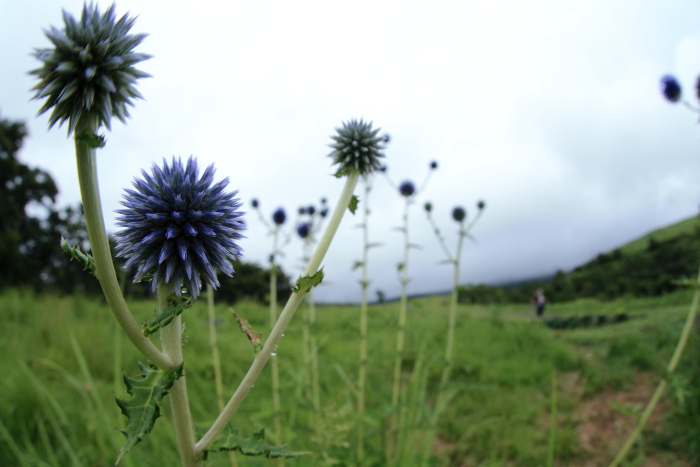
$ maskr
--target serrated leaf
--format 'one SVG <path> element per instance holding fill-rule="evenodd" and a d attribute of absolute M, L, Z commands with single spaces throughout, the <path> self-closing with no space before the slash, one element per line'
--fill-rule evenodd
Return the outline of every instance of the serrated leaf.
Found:
<path fill-rule="evenodd" d="M 353 271 L 363 266 L 364 263 L 361 261 L 355 261 L 355 263 L 353 265 L 351 270 Z"/>
<path fill-rule="evenodd" d="M 148 337 L 167 325 L 177 316 L 181 314 L 185 309 L 189 308 L 193 305 L 193 301 L 191 297 L 187 298 L 180 298 L 172 294 L 166 299 L 167 306 L 161 311 L 149 320 L 142 323 L 141 328 L 144 336 Z"/>
<path fill-rule="evenodd" d="M 316 286 L 321 283 L 324 277 L 323 267 L 314 274 L 315 275 L 300 277 L 296 282 L 296 283 L 292 289 L 293 293 L 299 293 L 304 294 L 308 292 L 311 288 Z"/>
<path fill-rule="evenodd" d="M 253 328 L 246 320 L 242 318 L 236 313 L 231 310 L 232 313 L 236 320 L 238 321 L 241 331 L 245 333 L 253 346 L 256 356 L 262 348 L 261 337 L 261 333 L 256 333 Z"/>
<path fill-rule="evenodd" d="M 397 269 L 399 272 L 403 271 L 404 267 L 405 267 L 404 263 L 398 263 L 397 265 Z"/>
<path fill-rule="evenodd" d="M 117 405 L 121 408 L 122 414 L 127 416 L 128 420 L 126 428 L 120 431 L 127 437 L 126 443 L 120 450 L 114 465 L 119 463 L 122 458 L 153 429 L 156 419 L 161 416 L 160 409 L 163 399 L 169 392 L 175 381 L 184 374 L 182 364 L 173 370 L 167 371 L 159 370 L 154 365 L 146 366 L 138 362 L 142 372 L 138 377 L 133 379 L 125 376 L 124 381 L 127 388 L 127 393 L 131 395 L 130 400 L 116 398 Z"/>
<path fill-rule="evenodd" d="M 351 171 L 350 168 L 345 167 L 345 168 L 340 167 L 342 168 L 338 169 L 334 175 L 337 178 L 342 178 L 342 177 L 350 175 Z"/>
<path fill-rule="evenodd" d="M 359 199 L 356 195 L 352 195 L 351 199 L 349 203 L 348 208 L 353 215 L 354 215 L 357 209 L 359 203 Z"/>
<path fill-rule="evenodd" d="M 72 247 L 62 235 L 61 238 L 60 245 L 62 250 L 70 255 L 71 259 L 75 259 L 77 261 L 82 265 L 84 269 L 94 275 L 96 270 L 94 260 L 92 256 L 82 251 L 79 246 Z"/>
<path fill-rule="evenodd" d="M 203 459 L 206 460 L 209 453 L 218 452 L 229 452 L 239 450 L 243 455 L 254 456 L 264 456 L 272 459 L 277 458 L 294 458 L 313 454 L 310 452 L 296 452 L 288 451 L 284 445 L 280 446 L 271 446 L 265 439 L 264 429 L 253 433 L 251 437 L 247 438 L 243 438 L 238 435 L 238 428 L 232 428 L 230 422 L 214 441 L 209 448 L 203 451 Z"/>
<path fill-rule="evenodd" d="M 98 135 L 94 133 L 85 131 L 77 133 L 75 137 L 77 141 L 84 143 L 92 148 L 102 148 L 105 146 L 106 142 L 104 135 Z"/>

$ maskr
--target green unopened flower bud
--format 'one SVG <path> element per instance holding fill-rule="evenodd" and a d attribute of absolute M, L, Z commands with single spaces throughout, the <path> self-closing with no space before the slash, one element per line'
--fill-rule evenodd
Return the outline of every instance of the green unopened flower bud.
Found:
<path fill-rule="evenodd" d="M 455 207 L 453 210 L 452 215 L 453 219 L 458 222 L 462 222 L 466 217 L 466 211 L 461 207 Z"/>
<path fill-rule="evenodd" d="M 143 98 L 134 86 L 137 79 L 151 76 L 133 67 L 136 63 L 149 59 L 149 55 L 132 52 L 144 39 L 146 34 L 127 34 L 136 20 L 125 15 L 116 21 L 114 4 L 102 14 L 96 5 L 85 4 L 80 21 L 64 11 L 63 16 L 65 27 L 61 30 L 54 27 L 44 33 L 53 44 L 53 48 L 35 49 L 34 56 L 44 64 L 29 73 L 39 78 L 39 83 L 31 89 L 36 91 L 33 99 L 46 99 L 39 113 L 53 109 L 49 119 L 50 128 L 57 123 L 61 125 L 67 121 L 69 135 L 74 131 L 79 120 L 89 117 L 98 127 L 102 125 L 109 129 L 112 116 L 123 122 L 130 116 L 126 105 L 132 105 L 132 98 Z"/>
<path fill-rule="evenodd" d="M 481 200 L 479 200 L 477 204 L 477 206 L 479 210 L 483 210 L 485 207 L 485 201 Z"/>
<path fill-rule="evenodd" d="M 385 138 L 377 135 L 380 129 L 372 129 L 372 122 L 366 123 L 362 121 L 353 120 L 345 122 L 341 128 L 336 128 L 337 134 L 331 137 L 335 142 L 329 146 L 334 150 L 328 155 L 333 158 L 333 163 L 340 166 L 335 174 L 339 176 L 346 175 L 352 172 L 358 172 L 362 176 L 381 169 L 380 159 L 385 157 L 383 153 Z"/>
<path fill-rule="evenodd" d="M 429 213 L 432 211 L 432 204 L 430 202 L 426 202 L 424 206 L 425 211 Z"/>

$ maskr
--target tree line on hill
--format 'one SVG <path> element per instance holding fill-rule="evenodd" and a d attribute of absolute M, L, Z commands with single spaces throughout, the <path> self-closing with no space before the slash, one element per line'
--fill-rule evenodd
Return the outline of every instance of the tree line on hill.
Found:
<path fill-rule="evenodd" d="M 98 281 L 65 253 L 60 246 L 61 235 L 71 244 L 89 252 L 88 236 L 81 205 L 57 208 L 55 204 L 59 189 L 50 174 L 39 168 L 33 168 L 19 161 L 18 154 L 27 135 L 25 123 L 0 118 L 0 220 L 0 288 L 28 287 L 40 293 L 67 294 L 81 293 L 99 296 L 101 291 Z M 232 304 L 243 298 L 263 302 L 268 300 L 270 270 L 253 263 L 238 261 L 234 263 L 235 277 L 220 276 L 221 287 L 216 292 L 216 300 Z M 125 289 L 126 294 L 133 297 L 145 297 L 150 295 L 150 284 L 132 284 L 129 272 L 122 269 L 123 260 L 114 257 L 119 279 Z M 291 293 L 289 277 L 278 269 L 278 300 L 285 301 Z M 28 210 L 37 213 L 33 216 Z"/>
<path fill-rule="evenodd" d="M 686 278 L 693 278 L 697 275 L 700 246 L 700 224 L 693 229 L 664 240 L 649 239 L 645 249 L 632 253 L 624 253 L 620 248 L 606 254 L 600 254 L 593 260 L 567 273 L 558 270 L 552 279 L 528 281 L 513 286 L 471 285 L 461 286 L 459 290 L 459 300 L 464 303 L 494 304 L 499 303 L 528 303 L 534 290 L 540 287 L 544 289 L 549 301 L 558 302 L 570 301 L 580 298 L 595 298 L 603 300 L 609 300 L 624 296 L 641 297 L 658 296 L 684 287 L 679 281 Z"/>

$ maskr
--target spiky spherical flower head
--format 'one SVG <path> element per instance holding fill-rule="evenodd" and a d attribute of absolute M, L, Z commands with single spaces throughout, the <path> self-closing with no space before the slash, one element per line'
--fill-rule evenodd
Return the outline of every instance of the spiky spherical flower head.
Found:
<path fill-rule="evenodd" d="M 388 167 L 387 165 L 381 165 L 379 169 L 378 170 L 383 173 L 385 173 L 387 171 Z"/>
<path fill-rule="evenodd" d="M 298 211 L 299 215 L 305 215 L 306 213 L 306 207 L 300 207 Z"/>
<path fill-rule="evenodd" d="M 437 161 L 431 161 L 430 165 L 430 169 L 432 170 L 436 170 L 438 168 L 438 164 Z"/>
<path fill-rule="evenodd" d="M 697 79 L 696 84 L 696 96 L 700 101 L 700 75 Z"/>
<path fill-rule="evenodd" d="M 327 204 L 327 198 L 323 197 L 320 200 L 321 204 L 323 205 Z"/>
<path fill-rule="evenodd" d="M 98 127 L 102 125 L 109 129 L 112 115 L 124 123 L 129 116 L 126 105 L 132 105 L 132 98 L 143 98 L 134 86 L 137 79 L 151 76 L 133 67 L 136 63 L 149 59 L 149 55 L 133 52 L 134 48 L 144 40 L 146 34 L 128 34 L 135 21 L 126 14 L 116 21 L 114 4 L 102 14 L 96 5 L 85 4 L 79 21 L 64 10 L 63 15 L 65 29 L 52 28 L 44 33 L 55 47 L 35 50 L 34 56 L 44 64 L 29 73 L 39 77 L 39 83 L 31 89 L 36 91 L 34 99 L 46 99 L 39 112 L 41 114 L 53 108 L 49 120 L 50 128 L 58 122 L 60 126 L 68 120 L 68 135 L 74 131 L 78 122 L 85 118 L 91 119 Z"/>
<path fill-rule="evenodd" d="M 286 213 L 284 209 L 280 207 L 273 214 L 273 222 L 277 225 L 279 226 L 283 224 L 286 220 Z"/>
<path fill-rule="evenodd" d="M 483 210 L 485 207 L 485 201 L 481 200 L 477 202 L 477 207 L 479 210 Z"/>
<path fill-rule="evenodd" d="M 342 128 L 336 128 L 337 134 L 331 137 L 335 142 L 329 146 L 334 149 L 328 156 L 333 158 L 333 163 L 339 165 L 337 176 L 346 175 L 353 172 L 357 172 L 361 175 L 365 175 L 381 169 L 380 159 L 385 157 L 381 150 L 385 149 L 383 136 L 376 136 L 380 129 L 372 129 L 372 122 L 358 121 L 354 119 L 348 122 L 344 122 Z"/>
<path fill-rule="evenodd" d="M 680 100 L 681 96 L 681 87 L 679 83 L 676 78 L 671 75 L 666 75 L 661 78 L 660 83 L 661 90 L 664 96 L 668 101 L 672 103 L 676 103 Z"/>
<path fill-rule="evenodd" d="M 413 195 L 415 192 L 415 188 L 414 184 L 410 181 L 405 181 L 400 184 L 399 189 L 401 195 L 405 197 L 409 197 Z"/>
<path fill-rule="evenodd" d="M 428 213 L 430 213 L 432 210 L 432 204 L 430 202 L 426 202 L 424 206 L 425 211 Z"/>
<path fill-rule="evenodd" d="M 117 233 L 116 251 L 118 257 L 127 258 L 124 267 L 137 266 L 134 281 L 138 282 L 148 275 L 152 275 L 152 291 L 156 289 L 159 283 L 172 284 L 175 295 L 179 295 L 184 285 L 195 299 L 200 291 L 202 279 L 215 288 L 219 286 L 216 269 L 231 277 L 234 272 L 231 262 L 241 256 L 241 249 L 235 241 L 243 237 L 240 232 L 243 228 L 241 205 L 240 201 L 234 197 L 238 191 L 226 192 L 228 178 L 213 185 L 215 170 L 213 165 L 208 166 L 200 178 L 196 160 L 191 156 L 185 167 L 179 158 L 174 157 L 171 164 L 164 160 L 162 168 L 154 164 L 150 175 L 142 169 L 142 179 L 135 178 L 133 182 L 134 190 L 126 189 L 121 204 L 126 208 L 116 211 L 121 215 L 116 219 L 123 230 Z"/>
<path fill-rule="evenodd" d="M 307 213 L 312 216 L 314 215 L 316 211 L 315 206 L 311 205 L 307 208 Z"/>
<path fill-rule="evenodd" d="M 255 209 L 257 209 L 259 206 L 259 201 L 255 198 L 251 200 L 251 206 Z"/>
<path fill-rule="evenodd" d="M 452 212 L 452 216 L 454 220 L 458 222 L 462 222 L 466 217 L 466 210 L 461 207 L 455 207 Z"/>
<path fill-rule="evenodd" d="M 329 213 L 329 209 L 327 207 L 323 207 L 320 211 L 319 215 L 323 218 L 327 217 L 328 213 Z"/>
<path fill-rule="evenodd" d="M 300 237 L 304 239 L 307 238 L 310 232 L 310 227 L 308 223 L 304 222 L 300 223 L 297 227 L 297 232 Z"/>

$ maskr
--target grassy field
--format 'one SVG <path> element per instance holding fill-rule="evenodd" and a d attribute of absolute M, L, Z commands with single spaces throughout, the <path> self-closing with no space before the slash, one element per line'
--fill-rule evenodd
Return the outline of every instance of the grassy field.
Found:
<path fill-rule="evenodd" d="M 544 316 L 627 312 L 631 319 L 622 323 L 569 330 L 551 330 L 540 323 L 527 305 L 474 306 L 460 305 L 450 406 L 441 421 L 429 466 L 547 466 L 553 377 L 556 390 L 556 426 L 554 442 L 554 465 L 593 466 L 608 464 L 625 439 L 663 372 L 678 338 L 690 301 L 690 292 L 651 299 L 601 303 L 588 300 L 549 306 Z M 121 371 L 135 377 L 139 356 L 116 330 L 116 324 L 103 302 L 78 296 L 59 298 L 9 290 L 1 294 L 0 364 L 4 372 L 0 384 L 0 465 L 55 466 L 111 466 L 124 438 L 117 430 L 124 422 L 113 396 L 125 397 Z M 314 456 L 285 461 L 286 466 L 355 465 L 356 422 L 354 389 L 358 365 L 358 306 L 317 306 L 322 412 L 311 411 L 306 373 L 302 362 L 300 317 L 296 316 L 277 349 L 281 378 L 283 437 L 278 441 L 293 450 L 314 452 Z M 403 465 L 420 465 L 415 450 L 425 435 L 440 374 L 447 318 L 447 296 L 410 300 L 404 373 L 404 404 L 408 420 L 399 433 L 405 441 Z M 698 337 L 694 331 L 672 387 L 657 410 L 639 448 L 634 451 L 630 465 L 697 465 L 698 437 L 697 391 L 689 382 L 698 375 Z M 370 306 L 366 449 L 370 465 L 384 465 L 384 445 L 389 415 L 398 303 Z M 185 312 L 187 342 L 184 348 L 190 400 L 195 421 L 206 428 L 217 414 L 205 305 L 200 303 Z M 228 306 L 216 307 L 225 392 L 231 394 L 254 356 L 253 349 L 228 312 Z M 120 466 L 150 466 L 179 465 L 167 404 L 153 432 L 128 455 Z M 246 435 L 272 424 L 270 376 L 266 370 L 232 422 Z M 265 335 L 268 331 L 266 306 L 242 302 L 234 310 Z M 154 302 L 134 302 L 131 309 L 140 322 L 154 313 Z M 277 461 L 236 456 L 239 466 L 283 465 Z M 227 455 L 210 455 L 209 466 L 232 465 Z"/>

